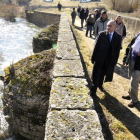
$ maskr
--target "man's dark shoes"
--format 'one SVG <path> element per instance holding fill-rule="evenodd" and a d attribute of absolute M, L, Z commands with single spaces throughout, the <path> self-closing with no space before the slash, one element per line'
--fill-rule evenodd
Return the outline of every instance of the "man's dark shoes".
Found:
<path fill-rule="evenodd" d="M 100 91 L 105 92 L 106 92 L 104 88 L 101 86 L 99 86 Z"/>
<path fill-rule="evenodd" d="M 139 102 L 132 102 L 132 101 L 127 105 L 130 107 L 135 107 L 135 105 Z"/>
<path fill-rule="evenodd" d="M 122 98 L 125 99 L 130 100 L 130 96 L 128 95 L 123 95 Z"/>

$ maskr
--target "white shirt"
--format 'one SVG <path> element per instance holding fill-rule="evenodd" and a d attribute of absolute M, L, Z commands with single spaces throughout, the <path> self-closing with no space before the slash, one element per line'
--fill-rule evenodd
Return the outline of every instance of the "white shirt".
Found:
<path fill-rule="evenodd" d="M 136 52 L 140 52 L 140 36 L 138 36 L 138 38 L 134 41 L 136 42 L 132 45 L 132 49 L 136 51 Z"/>

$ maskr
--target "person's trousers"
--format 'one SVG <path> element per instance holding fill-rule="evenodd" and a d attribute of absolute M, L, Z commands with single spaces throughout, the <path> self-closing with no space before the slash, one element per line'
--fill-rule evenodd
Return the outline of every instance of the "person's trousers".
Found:
<path fill-rule="evenodd" d="M 140 78 L 140 71 L 138 70 L 133 70 L 133 72 L 131 78 L 129 92 L 130 97 L 132 101 L 133 102 L 137 102 L 138 100 L 138 90 Z"/>
<path fill-rule="evenodd" d="M 74 27 L 75 19 L 75 18 L 72 18 L 72 24 Z"/>
<path fill-rule="evenodd" d="M 134 69 L 134 67 L 135 61 L 132 59 L 129 60 L 128 75 L 128 76 L 130 80 Z"/>
<path fill-rule="evenodd" d="M 87 25 L 86 34 L 87 37 L 89 30 L 90 32 L 90 38 L 92 35 L 91 36 L 92 32 L 92 25 Z"/>
<path fill-rule="evenodd" d="M 81 27 L 83 28 L 84 19 L 81 19 Z"/>
<path fill-rule="evenodd" d="M 96 82 L 93 80 L 94 82 L 93 83 L 92 84 L 91 91 L 94 93 L 96 93 L 97 87 L 102 87 L 104 80 L 104 78 L 106 74 L 105 75 L 106 71 L 106 68 L 104 66 L 102 69 L 99 77 L 97 81 L 96 79 Z M 95 82 L 96 84 L 94 84 L 94 83 Z"/>

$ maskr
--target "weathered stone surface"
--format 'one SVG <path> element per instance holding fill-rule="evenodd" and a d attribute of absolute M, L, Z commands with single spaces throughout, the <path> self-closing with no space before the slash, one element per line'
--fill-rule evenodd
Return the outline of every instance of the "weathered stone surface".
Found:
<path fill-rule="evenodd" d="M 45 125 L 46 115 L 48 110 L 49 104 L 49 99 L 52 81 L 53 76 L 52 74 L 53 64 L 55 56 L 55 50 L 53 49 L 49 49 L 51 50 L 44 51 L 40 53 L 33 55 L 19 61 L 11 66 L 4 69 L 5 73 L 4 82 L 4 94 L 2 98 L 3 99 L 4 109 L 4 114 L 8 116 L 9 116 L 7 121 L 12 127 L 13 132 L 29 140 L 42 140 L 44 139 L 45 129 Z"/>
<path fill-rule="evenodd" d="M 48 26 L 45 28 L 35 36 L 33 38 L 33 44 L 32 42 L 33 46 L 33 52 L 38 53 L 45 50 L 51 49 L 53 44 L 57 43 L 58 35 L 59 23 L 54 23 L 56 24 L 53 24 L 49 26 Z"/>
<path fill-rule="evenodd" d="M 102 140 L 104 139 L 102 134 L 101 131 L 101 127 L 97 114 L 94 110 L 81 111 L 77 110 L 65 110 L 57 111 L 53 110 L 48 114 L 47 119 L 46 127 L 45 132 L 45 140 L 69 140 L 73 139 L 74 140 Z"/>
<path fill-rule="evenodd" d="M 68 33 L 63 34 L 65 33 L 59 33 L 58 40 L 59 41 L 70 42 L 68 41 L 74 40 L 73 34 L 71 33 L 66 34 Z"/>
<path fill-rule="evenodd" d="M 53 74 L 54 77 L 67 77 L 65 76 L 70 77 L 84 77 L 84 74 L 82 65 L 80 60 L 55 60 L 55 62 Z"/>
<path fill-rule="evenodd" d="M 67 109 L 65 108 L 74 109 L 80 109 L 84 110 L 89 109 L 93 109 L 93 101 L 89 95 L 88 96 L 89 90 L 89 88 L 87 86 L 88 83 L 87 83 L 86 79 L 78 78 L 72 78 L 68 77 L 66 78 L 56 78 L 53 83 L 52 86 L 51 92 L 49 105 L 51 109 Z"/>
<path fill-rule="evenodd" d="M 64 59 L 75 60 L 80 59 L 79 53 L 77 49 L 76 44 L 74 41 L 72 41 L 67 43 L 61 42 L 57 42 L 57 43 L 56 58 L 59 59 Z"/>
<path fill-rule="evenodd" d="M 40 27 L 46 27 L 46 25 L 54 24 L 55 23 L 60 21 L 60 15 L 52 13 L 45 13 L 41 11 L 37 10 L 33 12 L 27 10 L 25 11 L 26 13 L 26 18 L 28 21 L 33 23 L 39 26 Z"/>

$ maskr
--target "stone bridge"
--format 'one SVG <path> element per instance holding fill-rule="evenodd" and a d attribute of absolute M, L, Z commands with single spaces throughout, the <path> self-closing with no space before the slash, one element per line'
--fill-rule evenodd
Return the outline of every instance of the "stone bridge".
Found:
<path fill-rule="evenodd" d="M 88 94 L 89 91 L 88 84 L 85 78 L 85 74 L 82 65 L 80 57 L 69 22 L 66 14 L 62 13 L 61 15 L 59 29 L 59 33 L 58 37 L 56 57 L 54 67 L 53 76 L 54 78 L 51 90 L 49 104 L 49 110 L 47 115 L 45 131 L 45 140 L 86 140 L 90 139 L 95 140 L 100 140 L 104 139 L 102 134 L 102 130 L 98 116 L 94 108 L 94 104 L 92 98 Z"/>

